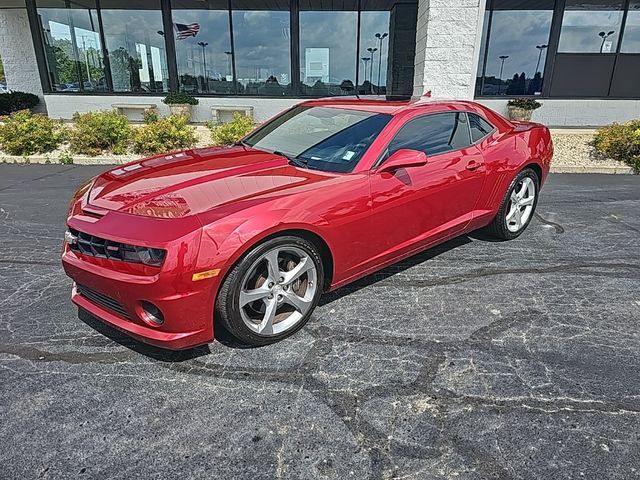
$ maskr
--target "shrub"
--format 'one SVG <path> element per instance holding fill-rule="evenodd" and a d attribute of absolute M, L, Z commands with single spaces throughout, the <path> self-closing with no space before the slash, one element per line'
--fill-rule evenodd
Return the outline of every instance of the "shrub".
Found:
<path fill-rule="evenodd" d="M 632 167 L 636 173 L 640 173 L 640 120 L 633 120 L 622 124 L 616 123 L 599 129 L 593 139 L 592 144 L 596 151 L 601 154 L 616 160 L 622 161 Z"/>
<path fill-rule="evenodd" d="M 51 119 L 45 115 L 32 113 L 28 110 L 21 110 L 1 119 L 4 124 L 0 124 L 0 149 L 11 155 L 29 155 L 37 153 L 45 153 L 53 151 L 61 144 L 65 137 L 65 129 L 61 122 Z"/>
<path fill-rule="evenodd" d="M 508 101 L 508 106 L 512 106 L 517 108 L 521 108 L 525 110 L 534 110 L 539 108 L 543 105 L 534 99 L 530 98 L 516 98 Z"/>
<path fill-rule="evenodd" d="M 143 115 L 143 119 L 144 123 L 148 124 L 153 123 L 158 121 L 160 117 L 159 116 L 158 112 L 154 109 L 149 109 L 144 111 Z"/>
<path fill-rule="evenodd" d="M 167 95 L 163 100 L 163 104 L 164 103 L 168 105 L 175 104 L 185 104 L 196 105 L 200 102 L 198 99 L 190 95 L 183 92 L 172 92 Z"/>
<path fill-rule="evenodd" d="M 80 114 L 76 112 L 73 117 L 76 126 L 70 131 L 70 148 L 72 153 L 95 156 L 105 151 L 109 151 L 115 154 L 124 154 L 131 134 L 129 122 L 126 116 L 113 111 L 99 111 Z"/>
<path fill-rule="evenodd" d="M 35 107 L 39 102 L 38 96 L 30 93 L 15 91 L 13 92 L 0 94 L 0 115 L 6 115 L 10 113 Z"/>
<path fill-rule="evenodd" d="M 254 127 L 254 123 L 251 118 L 236 112 L 233 116 L 233 120 L 229 122 L 220 125 L 209 121 L 206 126 L 210 129 L 212 140 L 214 145 L 226 145 L 235 143 L 250 132 Z"/>
<path fill-rule="evenodd" d="M 195 128 L 188 126 L 188 121 L 185 117 L 172 115 L 149 123 L 134 130 L 133 137 L 133 147 L 135 153 L 146 154 L 154 154 L 168 152 L 187 148 L 192 146 L 196 143 Z"/>

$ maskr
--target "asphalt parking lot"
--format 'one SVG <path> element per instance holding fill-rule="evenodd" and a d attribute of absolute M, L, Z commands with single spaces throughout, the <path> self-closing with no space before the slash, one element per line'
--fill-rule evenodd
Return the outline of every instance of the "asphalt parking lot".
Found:
<path fill-rule="evenodd" d="M 98 167 L 0 165 L 0 478 L 113 478 L 478 479 L 482 478 L 547 479 L 625 479 L 640 478 L 640 176 L 554 175 L 543 189 L 537 216 L 523 236 L 509 243 L 490 242 L 478 235 L 456 239 L 326 296 L 307 327 L 287 341 L 260 349 L 240 349 L 227 339 L 196 350 L 174 353 L 144 347 L 89 318 L 80 320 L 69 299 L 71 284 L 58 261 L 68 200 L 78 183 L 100 171 Z"/>

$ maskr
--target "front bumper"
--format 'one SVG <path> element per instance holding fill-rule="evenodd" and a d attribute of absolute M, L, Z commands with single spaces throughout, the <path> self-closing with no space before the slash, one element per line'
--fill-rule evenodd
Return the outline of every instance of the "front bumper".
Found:
<path fill-rule="evenodd" d="M 207 343 L 214 339 L 213 324 L 214 286 L 212 281 L 193 282 L 186 288 L 175 275 L 160 273 L 150 276 L 133 275 L 111 270 L 91 263 L 80 255 L 65 248 L 62 260 L 65 271 L 75 282 L 72 293 L 72 301 L 77 305 L 102 321 L 142 342 L 166 349 L 176 350 L 188 348 Z M 164 317 L 164 321 L 160 326 L 151 321 L 142 308 L 142 301 L 151 303 L 160 309 Z M 98 298 L 107 298 L 112 302 L 96 301 L 96 297 L 82 294 L 78 285 L 97 294 Z M 118 304 L 118 308 L 111 307 Z"/>
<path fill-rule="evenodd" d="M 66 274 L 75 281 L 71 300 L 78 306 L 109 325 L 143 342 L 159 347 L 174 350 L 185 349 L 210 342 L 214 339 L 213 312 L 219 277 L 214 277 L 194 282 L 192 274 L 207 269 L 198 267 L 198 259 L 202 230 L 196 219 L 160 219 L 128 215 L 117 212 L 108 212 L 98 219 L 88 215 L 76 203 L 67 219 L 68 226 L 80 232 L 118 242 L 147 247 L 163 248 L 167 252 L 162 266 L 156 267 L 99 257 L 73 250 L 65 243 L 62 256 L 62 263 Z M 164 321 L 160 324 L 152 320 L 143 307 L 147 301 L 160 310 Z"/>

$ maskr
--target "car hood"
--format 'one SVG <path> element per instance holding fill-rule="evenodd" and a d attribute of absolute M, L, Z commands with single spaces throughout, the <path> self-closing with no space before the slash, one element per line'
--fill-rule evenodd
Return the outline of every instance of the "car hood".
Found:
<path fill-rule="evenodd" d="M 262 151 L 238 146 L 224 148 L 218 147 L 194 150 L 154 157 L 125 165 L 108 171 L 97 177 L 89 193 L 86 206 L 89 211 L 112 210 L 136 215 L 165 218 L 174 218 L 200 214 L 220 206 L 241 202 L 255 203 L 260 197 L 285 194 L 292 189 L 304 189 L 331 177 L 331 175 L 290 166 L 285 157 Z"/>

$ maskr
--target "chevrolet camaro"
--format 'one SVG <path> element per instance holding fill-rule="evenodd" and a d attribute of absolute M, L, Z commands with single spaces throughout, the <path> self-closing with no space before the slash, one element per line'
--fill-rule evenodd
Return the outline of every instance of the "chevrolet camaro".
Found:
<path fill-rule="evenodd" d="M 549 130 L 538 123 L 510 121 L 484 106 L 470 101 L 325 99 L 302 102 L 270 120 L 232 146 L 195 149 L 143 159 L 106 171 L 81 187 L 74 195 L 68 215 L 62 260 L 65 271 L 74 281 L 72 301 L 85 311 L 137 339 L 167 349 L 182 349 L 210 342 L 217 328 L 224 328 L 244 344 L 266 345 L 291 335 L 306 324 L 323 293 L 339 287 L 425 249 L 481 227 L 499 239 L 509 240 L 520 236 L 531 220 L 554 153 Z"/>

